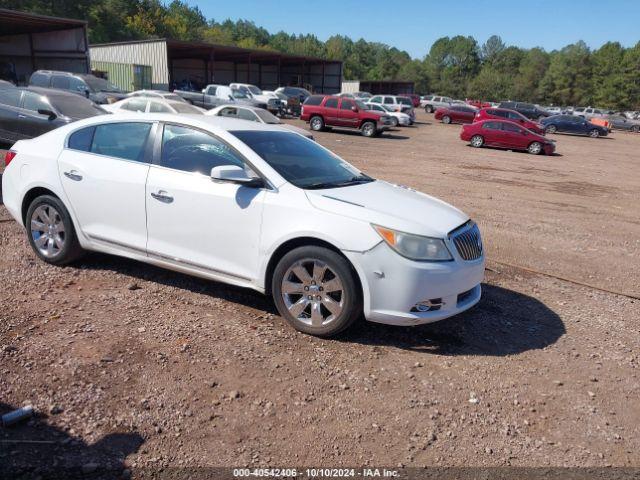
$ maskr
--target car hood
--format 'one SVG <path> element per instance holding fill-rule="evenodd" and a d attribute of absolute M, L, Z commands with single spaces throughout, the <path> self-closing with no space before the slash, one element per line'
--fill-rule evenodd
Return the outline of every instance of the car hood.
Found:
<path fill-rule="evenodd" d="M 452 230 L 468 221 L 469 217 L 458 209 L 436 198 L 406 187 L 378 180 L 373 182 L 341 188 L 314 190 L 306 190 L 307 197 L 313 206 L 322 210 L 409 233 L 440 238 L 444 238 Z"/>

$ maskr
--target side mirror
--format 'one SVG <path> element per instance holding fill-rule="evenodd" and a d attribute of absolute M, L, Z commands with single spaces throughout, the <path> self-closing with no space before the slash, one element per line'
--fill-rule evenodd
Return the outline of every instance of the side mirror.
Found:
<path fill-rule="evenodd" d="M 201 92 L 204 94 L 206 94 L 206 87 L 204 90 L 203 88 Z"/>
<path fill-rule="evenodd" d="M 251 188 L 260 188 L 264 186 L 264 182 L 261 178 L 251 177 L 248 176 L 243 168 L 233 165 L 226 165 L 222 166 L 213 167 L 211 171 L 211 179 L 216 182 L 233 183 L 242 185 Z"/>
<path fill-rule="evenodd" d="M 46 115 L 48 116 L 48 120 L 51 121 L 58 117 L 57 116 L 52 110 L 46 109 L 38 109 L 38 111 L 37 112 L 42 115 Z"/>
<path fill-rule="evenodd" d="M 352 106 L 351 109 L 353 112 L 358 112 L 358 110 L 357 106 Z"/>
<path fill-rule="evenodd" d="M 86 98 L 89 98 L 90 96 L 90 91 L 89 89 L 85 89 L 84 91 Z"/>

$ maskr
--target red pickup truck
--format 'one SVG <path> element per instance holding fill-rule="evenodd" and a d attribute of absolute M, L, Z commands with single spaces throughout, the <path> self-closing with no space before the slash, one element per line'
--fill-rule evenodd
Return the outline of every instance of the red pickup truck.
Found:
<path fill-rule="evenodd" d="M 303 105 L 300 118 L 310 124 L 311 130 L 320 131 L 328 127 L 335 127 L 359 129 L 364 137 L 373 137 L 392 126 L 392 117 L 368 109 L 365 105 L 358 101 L 350 98 L 327 95 L 312 95 L 306 99 Z"/>

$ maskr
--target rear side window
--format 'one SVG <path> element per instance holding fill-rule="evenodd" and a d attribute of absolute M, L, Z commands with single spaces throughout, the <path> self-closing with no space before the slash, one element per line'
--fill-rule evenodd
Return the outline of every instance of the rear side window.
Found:
<path fill-rule="evenodd" d="M 395 103 L 393 98 L 391 97 L 384 97 L 384 104 L 393 104 Z"/>
<path fill-rule="evenodd" d="M 53 88 L 65 89 L 66 90 L 70 89 L 70 77 L 57 75 L 52 77 L 51 86 Z"/>
<path fill-rule="evenodd" d="M 210 176 L 211 169 L 218 166 L 234 165 L 244 168 L 244 162 L 239 155 L 226 144 L 209 134 L 187 127 L 172 125 L 165 125 L 163 135 L 160 165 L 169 168 L 189 172 L 195 172 Z"/>
<path fill-rule="evenodd" d="M 95 127 L 88 127 L 82 129 L 75 132 L 69 137 L 68 144 L 68 148 L 76 150 L 85 151 L 90 151 L 91 146 L 95 130 Z"/>
<path fill-rule="evenodd" d="M 501 123 L 499 122 L 485 122 L 482 127 L 483 129 L 496 130 L 501 130 Z"/>
<path fill-rule="evenodd" d="M 46 87 L 50 86 L 49 85 L 49 78 L 47 75 L 40 73 L 35 73 L 31 75 L 30 79 L 29 84 L 33 86 Z"/>
<path fill-rule="evenodd" d="M 320 105 L 324 97 L 320 96 L 310 96 L 305 100 L 304 104 L 307 105 Z"/>
<path fill-rule="evenodd" d="M 96 126 L 90 151 L 97 154 L 105 155 L 122 159 L 136 161 L 143 161 L 145 149 L 146 141 L 151 128 L 151 123 L 128 122 L 124 123 L 115 123 L 100 125 Z"/>
<path fill-rule="evenodd" d="M 337 108 L 338 106 L 338 99 L 336 98 L 328 98 L 326 101 L 324 106 L 327 108 Z"/>
<path fill-rule="evenodd" d="M 8 89 L 4 89 L 0 90 L 0 104 L 1 104 L 13 107 L 18 107 L 20 99 L 21 94 L 21 90 L 17 89 L 10 88 Z"/>

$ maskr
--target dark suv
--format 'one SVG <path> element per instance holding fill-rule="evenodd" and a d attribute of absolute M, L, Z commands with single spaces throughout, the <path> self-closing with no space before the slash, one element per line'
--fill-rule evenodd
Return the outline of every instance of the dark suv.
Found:
<path fill-rule="evenodd" d="M 530 119 L 539 121 L 545 118 L 550 116 L 550 113 L 540 108 L 535 105 L 530 103 L 520 102 L 515 102 L 509 101 L 507 102 L 502 102 L 499 104 L 499 108 L 514 110 L 520 113 L 526 117 Z"/>
<path fill-rule="evenodd" d="M 79 74 L 59 71 L 39 70 L 30 75 L 29 86 L 59 89 L 82 95 L 98 104 L 103 104 L 112 103 L 121 99 L 126 98 L 126 93 L 106 80 L 90 74 Z"/>
<path fill-rule="evenodd" d="M 391 117 L 368 109 L 366 105 L 359 101 L 351 98 L 326 95 L 313 95 L 308 97 L 303 105 L 300 119 L 309 123 L 312 130 L 317 131 L 323 130 L 327 127 L 338 127 L 359 129 L 365 137 L 374 137 L 392 125 Z"/>

